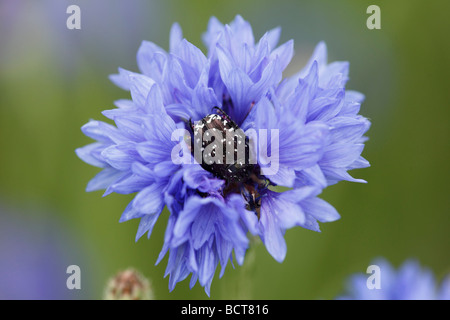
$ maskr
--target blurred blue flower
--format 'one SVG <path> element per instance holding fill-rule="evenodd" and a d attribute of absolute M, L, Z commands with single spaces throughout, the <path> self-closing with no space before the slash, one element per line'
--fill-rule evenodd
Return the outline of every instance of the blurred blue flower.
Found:
<path fill-rule="evenodd" d="M 69 276 L 66 272 L 68 266 L 75 264 L 84 270 L 92 270 L 87 262 L 90 254 L 76 242 L 71 230 L 47 210 L 36 209 L 35 204 L 32 210 L 6 207 L 0 203 L 0 300 L 50 300 L 85 299 L 91 296 L 91 277 L 88 272 L 83 274 L 81 279 L 82 285 L 81 290 L 69 290 L 66 284 Z"/>
<path fill-rule="evenodd" d="M 241 17 L 237 16 L 229 25 L 223 25 L 215 17 L 211 18 L 203 39 L 207 49 L 207 55 L 183 38 L 180 26 L 174 23 L 170 33 L 170 48 L 169 53 L 152 42 L 144 41 L 137 52 L 137 61 L 141 74 L 122 69 L 110 79 L 119 87 L 130 91 L 132 100 L 116 100 L 116 109 L 103 111 L 103 115 L 114 121 L 115 126 L 99 121 L 91 121 L 81 128 L 85 135 L 98 141 L 75 151 L 83 161 L 104 169 L 87 185 L 87 191 L 106 189 L 105 195 L 115 192 L 125 194 L 138 192 L 123 214 L 120 221 L 141 218 L 136 240 L 146 233 L 150 234 L 165 205 L 170 210 L 163 248 L 157 263 L 169 252 L 166 275 L 170 275 L 169 287 L 172 291 L 176 284 L 191 274 L 191 287 L 199 281 L 209 295 L 212 280 L 219 262 L 222 276 L 228 261 L 235 259 L 242 265 L 249 243 L 247 232 L 260 237 L 271 255 L 278 261 L 283 261 L 286 254 L 285 231 L 295 225 L 320 232 L 318 222 L 336 221 L 340 216 L 333 207 L 317 197 L 325 186 L 341 180 L 363 182 L 349 176 L 347 170 L 368 166 L 368 162 L 360 156 L 369 121 L 358 114 L 363 97 L 360 93 L 345 91 L 348 69 L 348 63 L 326 63 L 326 49 L 323 43 L 319 44 L 309 64 L 298 74 L 282 81 L 282 73 L 294 54 L 292 40 L 277 47 L 281 29 L 272 29 L 256 42 L 250 24 Z M 194 137 L 205 128 L 218 129 L 223 134 L 228 130 L 242 133 L 237 143 L 245 142 L 245 150 L 271 150 L 265 154 L 258 153 L 255 164 L 250 162 L 248 153 L 240 164 L 235 150 L 236 163 L 230 167 L 220 162 L 210 165 L 194 157 L 193 141 L 185 144 L 173 139 L 172 134 L 178 129 L 184 129 Z M 188 162 L 173 161 L 174 150 Z M 291 189 L 281 193 L 274 186 L 283 186 Z M 268 159 L 276 164 L 276 170 L 266 164 Z M 263 133 L 270 133 L 263 139 Z"/>
<path fill-rule="evenodd" d="M 351 276 L 348 282 L 346 294 L 338 298 L 340 299 L 349 300 L 450 300 L 450 274 L 443 280 L 440 288 L 431 270 L 424 268 L 415 260 L 407 260 L 396 270 L 389 262 L 384 259 L 377 259 L 372 264 L 379 267 L 380 275 L 380 288 L 369 289 L 367 283 L 368 278 L 371 274 L 358 274 Z"/>

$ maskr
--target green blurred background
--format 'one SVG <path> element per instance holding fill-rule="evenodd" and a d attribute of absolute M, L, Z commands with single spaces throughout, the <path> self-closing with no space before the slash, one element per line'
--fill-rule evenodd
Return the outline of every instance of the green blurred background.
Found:
<path fill-rule="evenodd" d="M 332 299 L 342 292 L 347 276 L 355 272 L 363 272 L 375 257 L 385 257 L 397 267 L 407 258 L 415 258 L 434 271 L 438 280 L 450 272 L 449 129 L 450 22 L 448 18 L 449 2 L 445 1 L 311 1 L 234 1 L 155 1 L 57 0 L 33 1 L 1 0 L 0 5 L 0 224 L 0 298 L 21 298 L 100 299 L 106 280 L 120 270 L 133 266 L 151 279 L 156 299 L 203 299 L 208 297 L 198 284 L 190 291 L 187 280 L 180 282 L 171 294 L 168 290 L 168 278 L 163 278 L 167 257 L 159 266 L 153 266 L 162 246 L 166 219 L 159 220 L 150 239 L 134 240 L 139 221 L 117 222 L 132 195 L 113 195 L 103 198 L 101 192 L 85 193 L 85 185 L 99 170 L 84 163 L 76 157 L 74 150 L 91 142 L 79 130 L 90 118 L 105 120 L 100 111 L 113 108 L 113 100 L 130 97 L 107 79 L 119 67 L 137 71 L 135 56 L 141 40 L 150 40 L 168 49 L 169 30 L 173 22 L 179 22 L 187 39 L 202 49 L 201 36 L 211 15 L 228 24 L 238 13 L 251 23 L 257 39 L 274 26 L 282 26 L 282 42 L 294 38 L 296 55 L 285 74 L 290 75 L 302 67 L 320 40 L 326 40 L 330 60 L 348 60 L 350 64 L 350 80 L 347 87 L 367 94 L 360 112 L 373 122 L 363 155 L 372 163 L 370 168 L 353 171 L 352 176 L 368 180 L 368 185 L 343 182 L 325 189 L 322 197 L 336 207 L 342 216 L 339 221 L 322 225 L 322 234 L 296 227 L 286 232 L 288 252 L 284 263 L 277 263 L 267 252 L 261 243 L 255 245 L 250 254 L 255 263 L 233 268 L 229 264 L 222 280 L 216 273 L 211 292 L 212 299 Z M 82 290 L 69 291 L 65 287 L 66 267 L 72 264 L 81 266 Z M 367 6 L 377 4 L 381 9 L 381 30 L 370 30 L 366 28 Z M 66 8 L 73 3 L 81 7 L 81 30 L 68 30 Z M 19 286 L 24 278 L 31 279 Z"/>

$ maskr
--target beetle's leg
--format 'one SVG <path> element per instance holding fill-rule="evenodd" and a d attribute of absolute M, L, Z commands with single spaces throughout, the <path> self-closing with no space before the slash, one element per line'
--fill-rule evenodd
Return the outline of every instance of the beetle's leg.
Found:
<path fill-rule="evenodd" d="M 250 113 L 253 108 L 255 104 L 255 102 L 254 100 L 251 104 L 249 109 L 244 118 L 244 121 Z"/>
<path fill-rule="evenodd" d="M 218 113 L 223 117 L 228 117 L 228 116 L 223 109 L 220 108 L 216 106 L 215 105 L 212 109 L 212 111 L 217 111 L 217 113 Z"/>
<path fill-rule="evenodd" d="M 248 202 L 249 193 L 245 186 L 244 185 L 240 185 L 240 191 L 246 201 Z"/>
<path fill-rule="evenodd" d="M 240 188 L 241 193 L 244 199 L 247 202 L 249 210 L 253 210 L 254 205 L 253 204 L 253 196 L 246 187 L 247 186 L 241 185 Z"/>
<path fill-rule="evenodd" d="M 232 124 L 233 127 L 237 128 L 237 126 L 235 122 L 231 119 L 225 111 L 220 108 L 216 106 L 212 108 L 212 110 L 216 110 L 219 115 L 231 124 Z"/>

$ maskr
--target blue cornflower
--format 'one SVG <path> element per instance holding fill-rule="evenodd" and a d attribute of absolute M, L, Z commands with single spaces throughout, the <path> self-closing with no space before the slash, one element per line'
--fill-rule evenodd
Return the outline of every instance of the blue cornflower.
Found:
<path fill-rule="evenodd" d="M 396 270 L 386 259 L 377 259 L 372 264 L 379 267 L 379 289 L 375 288 L 369 289 L 367 282 L 370 274 L 357 274 L 350 277 L 347 286 L 347 293 L 343 296 L 338 299 L 353 300 L 450 300 L 450 275 L 444 279 L 439 287 L 431 270 L 424 268 L 415 260 L 407 260 Z"/>
<path fill-rule="evenodd" d="M 282 73 L 293 56 L 293 40 L 276 47 L 281 29 L 273 29 L 255 42 L 250 24 L 238 16 L 228 26 L 212 17 L 203 38 L 207 51 L 206 55 L 184 38 L 178 23 L 171 28 L 169 53 L 152 42 L 144 41 L 138 51 L 137 61 L 141 74 L 122 69 L 110 78 L 115 84 L 131 93 L 131 100 L 116 100 L 116 109 L 103 111 L 103 115 L 114 121 L 115 125 L 90 120 L 81 131 L 98 142 L 77 149 L 77 154 L 85 162 L 104 169 L 87 185 L 87 191 L 106 189 L 105 195 L 114 192 L 124 194 L 137 193 L 122 215 L 120 222 L 140 217 L 136 240 L 147 232 L 148 238 L 164 206 L 170 211 L 162 250 L 157 263 L 169 254 L 166 275 L 170 275 L 169 289 L 191 274 L 191 287 L 199 281 L 209 295 L 212 280 L 219 262 L 222 276 L 229 261 L 235 260 L 242 265 L 249 242 L 247 233 L 260 237 L 271 255 L 278 261 L 283 261 L 287 251 L 284 234 L 287 229 L 297 226 L 319 231 L 318 223 L 339 220 L 339 215 L 333 207 L 318 197 L 324 187 L 340 180 L 360 181 L 349 176 L 347 170 L 368 166 L 368 162 L 360 156 L 369 122 L 358 114 L 363 95 L 345 90 L 348 68 L 346 63 L 326 64 L 326 47 L 320 43 L 309 64 L 298 74 L 282 81 Z M 203 144 L 210 132 L 216 136 L 210 145 Z M 226 163 L 225 150 L 234 160 Z M 288 191 L 280 192 L 275 186 L 288 187 Z M 230 131 L 233 135 L 232 140 L 224 138 Z M 214 143 L 213 152 L 206 151 Z M 223 153 L 218 153 L 223 142 Z M 201 150 L 198 158 L 195 150 Z M 231 152 L 226 145 L 231 144 Z"/>

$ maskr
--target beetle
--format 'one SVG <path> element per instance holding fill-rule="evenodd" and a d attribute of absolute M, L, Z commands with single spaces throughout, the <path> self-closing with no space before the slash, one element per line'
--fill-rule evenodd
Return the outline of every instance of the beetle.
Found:
<path fill-rule="evenodd" d="M 191 151 L 199 164 L 206 170 L 212 173 L 217 177 L 225 180 L 229 183 L 235 183 L 247 181 L 256 166 L 250 163 L 249 158 L 249 140 L 243 131 L 223 110 L 218 107 L 212 108 L 218 113 L 213 113 L 206 116 L 194 124 L 190 118 L 189 125 L 193 133 L 193 137 L 191 144 Z"/>
<path fill-rule="evenodd" d="M 260 209 L 261 205 L 262 197 L 258 192 L 252 185 L 248 184 L 243 184 L 240 189 L 242 195 L 244 199 L 247 203 L 246 209 L 250 211 L 253 211 L 257 216 L 259 220 L 260 217 Z"/>

